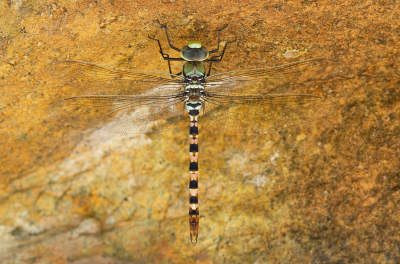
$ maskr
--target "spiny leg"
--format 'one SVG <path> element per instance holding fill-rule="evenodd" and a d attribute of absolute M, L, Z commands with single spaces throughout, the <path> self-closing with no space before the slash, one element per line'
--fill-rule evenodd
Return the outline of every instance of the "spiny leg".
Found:
<path fill-rule="evenodd" d="M 198 238 L 199 222 L 198 192 L 198 132 L 197 119 L 198 115 L 190 115 L 191 122 L 190 125 L 190 164 L 189 169 L 190 179 L 189 186 L 189 203 L 190 201 L 189 213 L 190 235 L 191 241 L 194 245 L 196 243 Z"/>
<path fill-rule="evenodd" d="M 159 51 L 163 58 L 163 59 L 168 61 L 168 65 L 170 74 L 174 75 L 178 75 L 181 73 L 175 74 L 173 74 L 171 68 L 170 61 L 186 61 L 182 58 L 173 58 L 169 57 L 169 55 L 163 52 L 162 47 L 159 40 L 154 37 L 150 37 L 148 34 L 148 37 L 152 40 L 157 41 L 157 42 L 159 46 Z M 161 28 L 165 28 L 165 30 L 168 42 L 170 47 L 179 52 L 180 52 L 180 49 L 178 49 L 171 44 L 169 38 L 167 30 L 167 26 L 162 24 L 157 20 L 157 21 L 161 27 Z M 172 76 L 170 77 L 174 78 L 177 76 Z"/>
<path fill-rule="evenodd" d="M 218 30 L 218 44 L 217 49 L 210 51 L 209 54 L 214 53 L 219 51 L 220 41 L 220 32 L 229 26 L 227 25 L 221 29 Z"/>
<path fill-rule="evenodd" d="M 181 50 L 175 47 L 170 43 L 169 36 L 167 30 L 167 25 L 164 25 L 160 23 L 158 19 L 157 20 L 158 24 L 159 22 L 160 27 L 165 29 L 166 36 L 168 41 L 169 46 L 173 49 L 179 52 L 181 51 Z"/>
<path fill-rule="evenodd" d="M 224 49 L 223 49 L 221 54 L 216 56 L 211 57 L 211 59 L 204 61 L 206 62 L 210 62 L 209 69 L 208 74 L 207 72 L 207 76 L 210 76 L 211 72 L 212 63 L 215 62 L 220 62 L 223 58 L 226 48 L 228 45 L 228 44 L 232 43 L 236 41 L 236 38 L 235 40 L 228 42 L 225 44 Z M 219 49 L 219 46 L 218 47 Z"/>
<path fill-rule="evenodd" d="M 212 62 L 210 62 L 209 67 L 209 69 L 206 75 L 208 78 L 210 76 L 212 67 Z M 212 59 L 217 58 L 220 56 L 213 56 L 213 58 L 212 56 L 210 60 L 214 60 Z"/>
<path fill-rule="evenodd" d="M 159 40 L 155 38 L 153 38 L 148 35 L 148 39 L 149 37 L 150 39 L 158 42 L 159 48 L 160 50 L 159 51 L 163 58 L 163 59 L 168 61 L 168 65 L 170 74 L 172 74 L 170 63 L 170 59 L 169 61 L 170 58 L 168 54 L 164 53 L 163 52 L 161 45 Z"/>
<path fill-rule="evenodd" d="M 221 42 L 220 39 L 220 32 L 229 26 L 227 25 L 221 29 L 218 30 L 218 40 L 217 49 L 210 51 L 209 54 L 214 53 L 219 51 L 220 43 Z M 214 56 L 209 60 L 211 60 L 208 73 L 207 76 L 210 76 L 211 70 L 211 66 L 213 61 L 217 58 L 221 56 L 222 55 L 216 55 L 218 56 Z M 225 46 L 224 51 L 226 47 L 227 46 Z"/>

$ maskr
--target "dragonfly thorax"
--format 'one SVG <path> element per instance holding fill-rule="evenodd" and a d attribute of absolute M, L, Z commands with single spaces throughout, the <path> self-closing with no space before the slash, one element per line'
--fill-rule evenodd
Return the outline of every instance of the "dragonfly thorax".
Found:
<path fill-rule="evenodd" d="M 206 72 L 204 64 L 200 62 L 189 62 L 184 65 L 183 70 L 184 81 L 185 83 L 186 108 L 190 116 L 197 116 L 200 112 L 201 108 L 205 101 L 201 98 L 205 95 L 204 87 L 205 83 L 205 72 Z"/>
<path fill-rule="evenodd" d="M 199 62 L 188 62 L 183 66 L 183 70 L 182 72 L 185 79 L 185 83 L 187 84 L 196 83 L 204 84 L 205 82 L 205 78 L 206 70 L 204 64 Z"/>

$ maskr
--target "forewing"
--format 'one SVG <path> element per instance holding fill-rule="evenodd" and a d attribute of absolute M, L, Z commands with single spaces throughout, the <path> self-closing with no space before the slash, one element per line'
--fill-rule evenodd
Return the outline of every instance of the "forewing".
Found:
<path fill-rule="evenodd" d="M 290 93 L 297 92 L 302 92 L 296 90 L 296 84 L 300 84 L 315 80 L 323 81 L 339 77 L 347 76 L 349 70 L 344 63 L 337 59 L 321 58 L 316 58 L 277 66 L 255 69 L 231 71 L 210 76 L 206 80 L 206 91 L 238 92 L 243 91 L 247 93 L 282 93 L 286 92 L 290 89 Z"/>
<path fill-rule="evenodd" d="M 67 90 L 74 95 L 122 95 L 151 94 L 161 92 L 167 92 L 178 91 L 182 89 L 182 77 L 165 73 L 112 68 L 92 63 L 72 60 L 65 60 L 63 61 L 57 61 L 50 64 L 46 67 L 47 73 L 54 83 L 54 87 Z"/>
<path fill-rule="evenodd" d="M 337 107 L 335 103 L 322 97 L 313 95 L 295 94 L 267 95 L 263 96 L 255 95 L 243 95 L 228 93 L 217 93 L 209 92 L 206 98 L 206 110 L 208 105 L 212 110 L 208 111 L 206 121 L 208 126 L 227 132 L 263 132 L 297 124 L 305 123 L 326 117 L 333 113 Z"/>
<path fill-rule="evenodd" d="M 152 96 L 85 96 L 71 97 L 56 101 L 47 107 L 47 113 L 53 118 L 65 123 L 74 123 L 83 126 L 96 128 L 119 133 L 137 133 L 158 132 L 173 129 L 183 117 L 184 112 L 183 101 L 181 93 L 167 93 L 162 95 Z"/>

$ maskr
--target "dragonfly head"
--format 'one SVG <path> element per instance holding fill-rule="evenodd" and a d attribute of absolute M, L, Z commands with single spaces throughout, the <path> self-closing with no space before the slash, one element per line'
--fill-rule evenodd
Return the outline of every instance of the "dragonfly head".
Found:
<path fill-rule="evenodd" d="M 209 52 L 206 47 L 205 47 L 201 45 L 201 41 L 195 40 L 191 41 L 189 41 L 187 46 L 183 47 L 181 50 L 180 55 L 184 60 L 189 61 L 204 61 L 209 56 Z"/>

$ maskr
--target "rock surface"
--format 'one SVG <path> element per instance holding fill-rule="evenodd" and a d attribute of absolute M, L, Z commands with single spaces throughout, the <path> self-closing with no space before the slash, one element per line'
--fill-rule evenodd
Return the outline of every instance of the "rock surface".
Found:
<path fill-rule="evenodd" d="M 7 263 L 344 263 L 400 263 L 399 209 L 400 181 L 399 139 L 400 135 L 400 51 L 399 47 L 400 13 L 397 1 L 296 1 L 4 1 L 0 6 L 0 201 L 0 263 Z M 168 24 L 174 45 L 182 48 L 188 39 L 200 39 L 206 47 L 215 47 L 217 30 L 228 24 L 222 35 L 223 41 L 236 39 L 225 55 L 224 61 L 213 67 L 213 72 L 278 65 L 308 58 L 325 57 L 339 58 L 348 66 L 347 78 L 336 78 L 312 83 L 303 87 L 305 92 L 325 97 L 337 103 L 338 111 L 325 120 L 262 134 L 237 134 L 213 131 L 200 121 L 200 241 L 194 246 L 189 242 L 188 211 L 188 122 L 179 123 L 174 130 L 160 134 L 125 135 L 83 128 L 71 123 L 54 122 L 46 116 L 45 107 L 53 101 L 69 96 L 73 91 L 55 85 L 56 81 L 46 67 L 50 62 L 66 59 L 88 61 L 113 67 L 168 72 L 167 65 L 160 56 L 157 45 L 146 36 L 155 35 L 165 40 L 162 30 L 157 28 L 156 19 Z M 174 62 L 172 72 L 179 72 L 182 65 Z"/>

